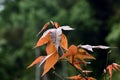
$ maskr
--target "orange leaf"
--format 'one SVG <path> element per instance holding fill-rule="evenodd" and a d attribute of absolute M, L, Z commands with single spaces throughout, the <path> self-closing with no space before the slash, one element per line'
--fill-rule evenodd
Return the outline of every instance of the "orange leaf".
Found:
<path fill-rule="evenodd" d="M 62 37 L 61 41 L 60 46 L 66 50 L 68 49 L 68 44 L 67 37 L 63 34 L 62 33 Z"/>
<path fill-rule="evenodd" d="M 46 56 L 39 56 L 39 57 L 35 59 L 32 63 L 33 64 L 31 64 L 26 68 L 29 68 L 35 65 L 36 64 L 37 64 L 42 61 L 45 57 Z"/>
<path fill-rule="evenodd" d="M 61 27 L 60 26 L 58 22 L 54 22 L 54 26 L 57 28 Z"/>
<path fill-rule="evenodd" d="M 45 29 L 50 25 L 50 22 L 47 22 L 40 31 L 37 35 L 37 36 Z"/>
<path fill-rule="evenodd" d="M 78 58 L 82 60 L 83 62 L 84 60 L 85 59 L 95 59 L 92 55 L 88 54 L 85 50 L 80 48 L 78 51 L 77 56 L 76 54 L 77 58 Z"/>
<path fill-rule="evenodd" d="M 38 40 L 38 41 L 34 48 L 41 46 L 49 42 L 50 38 L 50 31 L 48 34 Z"/>
<path fill-rule="evenodd" d="M 109 71 L 110 77 L 111 79 L 112 75 L 112 65 L 108 65 L 106 69 Z"/>
<path fill-rule="evenodd" d="M 119 65 L 115 63 L 113 63 L 112 66 L 115 70 L 118 70 L 120 67 L 120 65 Z"/>
<path fill-rule="evenodd" d="M 46 60 L 44 67 L 44 71 L 42 75 L 43 76 L 56 64 L 58 60 L 58 53 L 56 52 Z"/>
<path fill-rule="evenodd" d="M 60 59 L 62 59 L 69 56 L 75 55 L 77 52 L 77 47 L 75 45 L 71 45 L 66 53 L 62 55 Z"/>
<path fill-rule="evenodd" d="M 109 71 L 110 78 L 112 78 L 112 70 L 118 70 L 120 67 L 120 65 L 116 64 L 118 63 L 113 63 L 109 65 L 108 65 L 106 69 L 107 70 Z"/>
<path fill-rule="evenodd" d="M 54 44 L 52 44 L 54 43 L 50 41 L 47 45 L 46 50 L 46 51 L 48 55 L 56 51 L 56 48 Z"/>

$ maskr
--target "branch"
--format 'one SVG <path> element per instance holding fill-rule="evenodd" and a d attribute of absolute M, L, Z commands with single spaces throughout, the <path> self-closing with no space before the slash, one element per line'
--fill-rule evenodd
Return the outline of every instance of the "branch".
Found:
<path fill-rule="evenodd" d="M 82 76 L 86 79 L 87 79 L 87 76 L 80 70 L 79 70 L 72 64 L 68 61 L 66 62 L 68 63 L 76 69 L 81 75 Z"/>
<path fill-rule="evenodd" d="M 57 72 L 53 71 L 53 74 L 57 76 L 59 79 L 64 80 L 66 80 L 64 78 L 60 76 Z"/>

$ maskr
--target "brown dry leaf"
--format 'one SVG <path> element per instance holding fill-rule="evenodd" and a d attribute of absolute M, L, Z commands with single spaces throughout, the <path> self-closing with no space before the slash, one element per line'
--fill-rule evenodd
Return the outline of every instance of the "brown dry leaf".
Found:
<path fill-rule="evenodd" d="M 54 26 L 57 28 L 61 27 L 60 26 L 58 22 L 54 22 Z"/>
<path fill-rule="evenodd" d="M 42 75 L 43 76 L 56 64 L 58 60 L 58 53 L 56 52 L 46 60 L 44 67 L 44 71 Z"/>
<path fill-rule="evenodd" d="M 35 59 L 32 63 L 33 64 L 31 64 L 26 68 L 29 68 L 35 65 L 36 64 L 37 64 L 42 61 L 45 57 L 46 56 L 39 56 L 39 57 Z"/>
<path fill-rule="evenodd" d="M 86 59 L 95 59 L 91 54 L 87 53 L 88 52 L 81 48 L 77 50 L 79 51 L 78 52 L 76 56 L 77 56 L 77 58 L 81 59 L 83 61 Z"/>
<path fill-rule="evenodd" d="M 48 34 L 43 37 L 40 38 L 34 48 L 41 46 L 49 42 L 50 38 L 50 31 Z"/>
<path fill-rule="evenodd" d="M 108 65 L 106 69 L 107 70 L 108 70 L 110 77 L 111 79 L 112 77 L 112 71 L 114 70 L 118 70 L 120 67 L 120 65 L 116 64 L 118 63 L 113 63 L 109 65 Z"/>
<path fill-rule="evenodd" d="M 50 22 L 47 22 L 40 31 L 37 35 L 37 36 L 44 30 L 50 25 Z"/>
<path fill-rule="evenodd" d="M 48 55 L 55 52 L 56 51 L 56 47 L 55 46 L 52 42 L 51 40 L 47 45 L 46 47 L 46 51 Z"/>
<path fill-rule="evenodd" d="M 64 34 L 62 34 L 61 38 L 62 36 L 60 46 L 66 50 L 68 50 L 68 42 L 67 38 Z"/>

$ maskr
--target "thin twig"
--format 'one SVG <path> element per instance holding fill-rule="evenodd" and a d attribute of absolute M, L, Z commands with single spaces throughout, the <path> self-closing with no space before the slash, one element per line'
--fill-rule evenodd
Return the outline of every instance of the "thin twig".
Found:
<path fill-rule="evenodd" d="M 66 80 L 64 78 L 60 76 L 57 72 L 53 71 L 53 74 L 57 76 L 59 79 L 64 80 Z"/>
<path fill-rule="evenodd" d="M 108 51 L 106 59 L 106 63 L 105 67 L 107 67 L 109 58 L 109 53 L 110 55 L 111 51 L 112 50 Z"/>
<path fill-rule="evenodd" d="M 87 76 L 80 70 L 79 70 L 72 64 L 68 61 L 67 61 L 70 65 L 74 67 L 81 75 L 82 76 L 86 79 L 87 79 Z"/>

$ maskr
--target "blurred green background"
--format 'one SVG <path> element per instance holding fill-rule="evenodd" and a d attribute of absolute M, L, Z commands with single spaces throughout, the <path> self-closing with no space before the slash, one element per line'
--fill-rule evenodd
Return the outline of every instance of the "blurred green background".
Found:
<path fill-rule="evenodd" d="M 38 55 L 45 54 L 45 47 L 41 47 L 37 49 L 32 49 L 38 39 L 36 35 L 45 23 L 51 20 L 55 21 L 60 23 L 60 25 L 68 25 L 76 29 L 75 31 L 68 31 L 64 33 L 67 35 L 69 41 L 69 45 L 73 44 L 77 45 L 81 44 L 100 45 L 106 45 L 115 47 L 119 47 L 116 49 L 112 49 L 112 53 L 108 56 L 105 54 L 109 51 L 105 50 L 96 50 L 95 49 L 96 53 L 91 53 L 96 57 L 96 61 L 92 61 L 92 65 L 88 65 L 93 72 L 90 76 L 97 78 L 97 80 L 101 80 L 100 76 L 101 77 L 103 77 L 103 70 L 109 63 L 116 62 L 120 65 L 120 59 L 119 61 L 120 53 L 120 49 L 119 51 L 120 43 L 120 0 L 0 0 L 0 80 L 39 80 L 38 77 L 40 72 L 38 67 L 34 67 L 30 69 L 26 69 L 26 68 Z M 75 71 L 73 71 L 69 65 L 65 64 L 58 63 L 56 66 L 58 66 L 57 70 L 61 75 L 66 77 L 68 74 L 68 76 L 75 75 Z M 41 80 L 60 80 L 52 74 L 48 74 L 46 78 L 41 78 Z M 112 72 L 114 73 L 113 78 L 113 80 L 119 80 L 120 78 L 120 73 L 118 72 Z M 66 68 L 61 68 L 61 65 L 66 65 Z M 106 57 L 108 57 L 108 62 L 106 62 Z M 60 71 L 63 69 L 63 72 Z"/>

